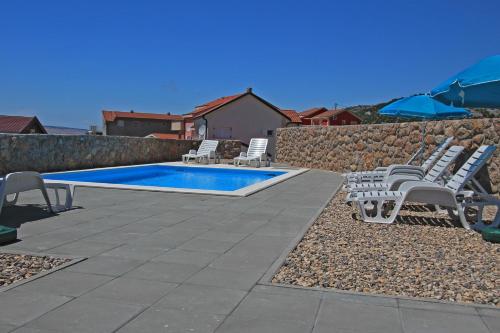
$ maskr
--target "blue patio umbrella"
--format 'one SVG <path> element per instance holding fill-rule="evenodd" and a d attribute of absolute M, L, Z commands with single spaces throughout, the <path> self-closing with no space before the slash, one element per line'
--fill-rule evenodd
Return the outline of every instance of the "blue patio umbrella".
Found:
<path fill-rule="evenodd" d="M 500 55 L 496 55 L 484 59 L 445 81 L 431 91 L 431 96 L 436 99 L 444 103 L 456 106 L 467 107 L 500 107 Z"/>
<path fill-rule="evenodd" d="M 428 95 L 416 95 L 398 100 L 386 106 L 379 110 L 379 114 L 381 115 L 394 117 L 419 119 L 425 121 L 423 128 L 422 139 L 422 152 L 425 147 L 426 121 L 431 120 L 436 120 L 460 118 L 470 117 L 473 114 L 468 110 L 446 105 L 432 98 Z"/>

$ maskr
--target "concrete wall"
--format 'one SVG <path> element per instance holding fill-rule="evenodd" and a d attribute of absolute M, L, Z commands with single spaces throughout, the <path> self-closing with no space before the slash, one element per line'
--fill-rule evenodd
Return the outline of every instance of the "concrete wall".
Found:
<path fill-rule="evenodd" d="M 155 133 L 179 133 L 182 131 L 171 131 L 171 125 L 172 121 L 168 120 L 135 119 L 122 118 L 118 118 L 113 122 L 105 122 L 105 126 L 104 130 L 106 135 L 125 136 L 140 137 L 144 137 L 150 134 Z M 118 125 L 120 121 L 123 121 L 123 127 Z"/>
<path fill-rule="evenodd" d="M 31 170 L 41 172 L 82 169 L 113 166 L 172 161 L 181 161 L 181 155 L 198 146 L 200 141 L 182 140 L 163 140 L 151 138 L 141 138 L 110 136 L 96 136 L 84 135 L 80 136 L 60 135 L 36 135 L 0 134 L 0 176 L 10 172 Z M 220 141 L 219 152 L 224 158 L 231 158 L 240 154 L 241 148 L 241 142 L 233 140 Z"/>
<path fill-rule="evenodd" d="M 269 138 L 268 151 L 274 158 L 275 154 L 275 140 L 277 128 L 286 126 L 289 120 L 276 111 L 260 101 L 252 95 L 247 95 L 237 100 L 228 104 L 215 111 L 208 114 L 204 117 L 208 120 L 208 139 L 218 139 L 217 132 L 224 128 L 230 129 L 231 138 L 241 141 L 248 144 L 251 138 Z M 198 119 L 195 123 L 196 131 L 199 125 L 204 123 L 203 119 Z M 272 135 L 268 136 L 267 130 L 273 131 Z"/>
<path fill-rule="evenodd" d="M 279 129 L 277 133 L 277 161 L 291 164 L 295 166 L 324 169 L 340 172 L 366 170 L 395 163 L 405 163 L 421 144 L 422 122 L 394 124 L 361 125 L 330 127 L 310 126 Z M 478 119 L 428 122 L 426 139 L 427 147 L 426 157 L 438 142 L 449 136 L 455 136 L 454 144 L 464 145 L 467 155 L 481 144 L 493 144 L 498 146 L 500 134 L 500 118 Z M 488 165 L 488 172 L 481 175 L 485 183 L 489 182 L 494 193 L 498 193 L 500 189 L 500 148 L 498 148 Z"/>

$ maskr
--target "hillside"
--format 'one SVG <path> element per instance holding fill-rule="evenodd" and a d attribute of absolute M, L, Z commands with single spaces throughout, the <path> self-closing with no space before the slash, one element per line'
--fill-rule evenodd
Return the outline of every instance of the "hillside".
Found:
<path fill-rule="evenodd" d="M 402 119 L 390 117 L 386 117 L 379 115 L 378 110 L 391 103 L 401 98 L 396 98 L 389 101 L 371 105 L 361 105 L 346 107 L 345 109 L 353 113 L 362 119 L 363 123 L 371 124 L 376 123 L 385 123 L 404 122 L 413 121 L 409 119 Z M 473 112 L 473 118 L 491 118 L 500 117 L 500 109 L 484 108 L 474 108 L 470 110 Z"/>

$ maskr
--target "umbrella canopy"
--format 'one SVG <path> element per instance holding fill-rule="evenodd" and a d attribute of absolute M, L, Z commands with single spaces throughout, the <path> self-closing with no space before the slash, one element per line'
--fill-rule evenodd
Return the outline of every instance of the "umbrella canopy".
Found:
<path fill-rule="evenodd" d="M 431 92 L 431 96 L 444 103 L 456 106 L 469 107 L 500 107 L 500 55 L 496 55 L 487 58 L 468 68 L 447 80 L 435 88 Z"/>
<path fill-rule="evenodd" d="M 416 118 L 426 120 L 434 120 L 456 118 L 471 117 L 471 112 L 465 109 L 452 107 L 439 102 L 427 95 L 419 95 L 404 98 L 390 104 L 379 110 L 379 114 L 386 116 L 400 117 L 405 118 Z"/>

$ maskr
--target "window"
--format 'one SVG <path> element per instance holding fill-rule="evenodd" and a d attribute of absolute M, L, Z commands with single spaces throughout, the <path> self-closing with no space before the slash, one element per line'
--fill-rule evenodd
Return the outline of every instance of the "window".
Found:
<path fill-rule="evenodd" d="M 272 137 L 274 135 L 274 131 L 272 130 L 267 130 L 267 135 L 268 137 Z"/>
<path fill-rule="evenodd" d="M 171 121 L 171 130 L 174 131 L 180 131 L 181 129 L 181 122 L 177 121 L 173 121 L 172 123 Z"/>
<path fill-rule="evenodd" d="M 118 120 L 117 122 L 117 126 L 120 127 L 124 127 L 124 120 Z"/>

